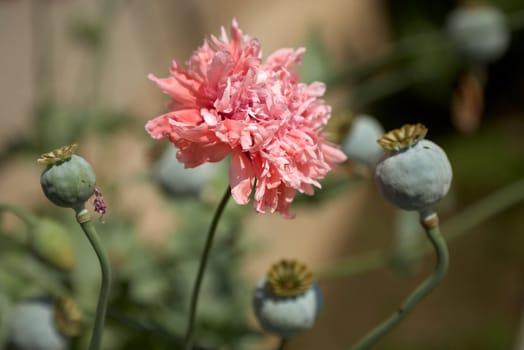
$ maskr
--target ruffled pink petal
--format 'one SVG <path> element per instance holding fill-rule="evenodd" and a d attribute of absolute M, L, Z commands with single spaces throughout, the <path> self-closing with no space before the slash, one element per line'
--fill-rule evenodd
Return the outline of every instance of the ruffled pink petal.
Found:
<path fill-rule="evenodd" d="M 196 93 L 198 89 L 198 84 L 195 82 L 190 80 L 184 73 L 176 72 L 177 75 L 166 78 L 157 78 L 154 74 L 149 74 L 148 78 L 154 82 L 169 96 L 179 105 L 187 107 L 190 106 L 197 106 L 196 102 L 197 98 Z"/>
<path fill-rule="evenodd" d="M 256 211 L 263 214 L 266 213 L 267 209 L 272 213 L 276 210 L 278 202 L 277 195 L 277 189 L 269 189 L 262 186 L 264 195 L 259 198 L 260 199 L 254 198 L 254 206 Z"/>
<path fill-rule="evenodd" d="M 286 48 L 277 50 L 268 57 L 265 64 L 273 69 L 290 69 L 293 64 L 300 62 L 305 50 L 304 48 L 294 49 Z"/>
<path fill-rule="evenodd" d="M 292 202 L 294 198 L 296 193 L 295 189 L 284 186 L 283 185 L 280 189 L 278 201 L 278 208 L 277 208 L 279 212 L 284 218 L 291 219 L 295 217 L 295 215 L 289 213 L 289 209 Z"/>
<path fill-rule="evenodd" d="M 225 88 L 222 92 L 222 96 L 217 99 L 214 104 L 214 106 L 218 112 L 224 113 L 227 114 L 232 112 L 233 111 L 233 107 L 231 103 L 232 94 L 231 87 L 231 82 L 228 78 Z"/>
<path fill-rule="evenodd" d="M 326 90 L 326 86 L 324 83 L 318 82 L 312 82 L 307 88 L 305 92 L 307 94 L 310 96 L 319 97 L 323 96 Z"/>
<path fill-rule="evenodd" d="M 161 139 L 170 134 L 174 132 L 174 128 L 169 121 L 169 112 L 168 114 L 162 115 L 156 118 L 150 120 L 146 123 L 145 128 L 152 138 L 157 139 Z"/>
<path fill-rule="evenodd" d="M 203 118 L 199 109 L 181 109 L 169 113 L 170 119 L 175 122 L 179 125 L 185 125 L 190 127 L 199 125 L 203 120 Z"/>
<path fill-rule="evenodd" d="M 203 145 L 209 144 L 213 144 L 219 141 L 216 136 L 209 128 L 205 123 L 201 125 L 196 127 L 190 128 L 175 128 L 177 133 L 178 137 L 183 138 L 191 142 L 199 143 Z"/>
<path fill-rule="evenodd" d="M 201 109 L 200 113 L 206 124 L 211 127 L 216 126 L 221 118 L 219 117 L 217 112 L 215 111 L 217 110 Z"/>
<path fill-rule="evenodd" d="M 312 185 L 307 183 L 304 183 L 298 188 L 299 192 L 312 196 L 314 194 L 314 190 Z M 320 183 L 318 187 L 320 188 Z"/>
<path fill-rule="evenodd" d="M 230 32 L 231 36 L 231 44 L 230 42 L 231 53 L 234 58 L 237 58 L 239 54 L 239 51 L 241 44 L 242 41 L 248 40 L 250 39 L 245 36 L 244 36 L 240 28 L 239 27 L 238 22 L 235 17 L 232 21 L 231 26 Z M 225 31 L 222 31 L 222 36 L 225 43 L 230 43 L 227 39 L 227 35 L 225 35 Z"/>
<path fill-rule="evenodd" d="M 240 204 L 248 204 L 254 181 L 254 174 L 250 160 L 242 151 L 235 151 L 232 156 L 229 174 L 231 193 L 235 201 Z"/>
<path fill-rule="evenodd" d="M 218 51 L 213 57 L 209 65 L 208 65 L 206 74 L 207 80 L 207 84 L 208 88 L 214 90 L 212 91 L 217 91 L 220 83 L 227 81 L 228 74 L 233 67 L 233 63 L 230 56 L 230 53 L 222 51 Z"/>
<path fill-rule="evenodd" d="M 231 148 L 226 144 L 221 143 L 211 144 L 205 144 L 190 142 L 184 139 L 180 139 L 174 144 L 180 149 L 177 153 L 177 159 L 184 164 L 186 168 L 192 168 L 207 162 L 217 162 L 222 160 L 231 152 Z"/>
<path fill-rule="evenodd" d="M 190 57 L 186 71 L 173 61 L 171 76 L 161 79 L 152 75 L 148 76 L 172 99 L 168 107 L 171 112 L 150 121 L 146 124 L 146 128 L 153 138 L 158 139 L 167 136 L 178 150 L 177 157 L 187 167 L 194 167 L 206 162 L 217 162 L 232 153 L 231 166 L 229 175 L 232 195 L 237 202 L 243 204 L 247 203 L 256 181 L 254 200 L 255 209 L 261 213 L 278 211 L 285 217 L 291 217 L 289 209 L 297 191 L 310 195 L 335 164 L 344 161 L 346 157 L 339 147 L 326 141 L 322 131 L 331 116 L 331 108 L 320 98 L 325 92 L 325 85 L 318 82 L 309 84 L 300 83 L 298 73 L 293 70 L 293 66 L 300 61 L 305 49 L 282 49 L 276 51 L 262 64 L 260 42 L 242 33 L 236 20 L 232 20 L 229 36 L 223 28 L 219 37 L 211 36 Z"/>
<path fill-rule="evenodd" d="M 244 125 L 242 122 L 235 120 L 230 119 L 226 119 L 215 128 L 215 133 L 218 139 L 225 143 L 229 143 L 232 148 L 236 147 L 241 137 L 241 135 Z"/>
<path fill-rule="evenodd" d="M 321 146 L 322 152 L 323 152 L 325 157 L 329 164 L 333 165 L 336 163 L 341 163 L 347 160 L 347 156 L 342 151 L 339 147 L 339 146 L 326 141 L 325 140 Z"/>

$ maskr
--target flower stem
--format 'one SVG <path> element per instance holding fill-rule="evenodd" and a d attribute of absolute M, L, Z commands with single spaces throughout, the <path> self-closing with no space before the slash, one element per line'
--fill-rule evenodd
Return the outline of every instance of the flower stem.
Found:
<path fill-rule="evenodd" d="M 279 343 L 279 345 L 277 349 L 280 350 L 284 350 L 286 349 L 289 342 L 289 338 L 282 337 Z"/>
<path fill-rule="evenodd" d="M 96 310 L 94 327 L 89 347 L 89 350 L 98 350 L 100 347 L 107 309 L 111 284 L 111 271 L 110 262 L 106 253 L 103 248 L 91 219 L 89 212 L 84 208 L 77 210 L 77 220 L 93 248 L 99 260 L 101 271 L 102 279 L 98 302 Z"/>
<path fill-rule="evenodd" d="M 29 211 L 15 205 L 4 203 L 0 203 L 0 212 L 3 211 L 7 211 L 12 213 L 17 216 L 17 217 L 23 221 L 29 231 L 35 226 L 37 219 L 35 215 L 34 215 Z"/>
<path fill-rule="evenodd" d="M 216 210 L 210 226 L 209 228 L 205 245 L 200 261 L 199 267 L 195 281 L 191 298 L 189 315 L 187 328 L 185 337 L 184 350 L 188 350 L 192 348 L 193 342 L 194 325 L 197 308 L 200 289 L 202 282 L 207 262 L 210 252 L 218 223 L 222 214 L 231 195 L 230 187 L 228 186 Z"/>
<path fill-rule="evenodd" d="M 67 289 L 63 287 L 57 279 L 47 274 L 48 270 L 43 269 L 38 265 L 28 265 L 27 262 L 22 263 L 17 259 L 5 258 L 1 260 L 0 272 L 2 270 L 16 278 L 24 280 L 37 286 L 51 295 L 56 298 L 67 296 L 69 293 Z"/>
<path fill-rule="evenodd" d="M 448 219 L 442 226 L 442 230 L 446 232 L 446 238 L 450 241 L 458 238 L 467 233 L 473 228 L 491 219 L 496 215 L 511 207 L 516 205 L 524 200 L 524 178 L 517 181 L 495 191 L 484 198 L 466 208 L 458 214 Z M 374 271 L 384 267 L 392 263 L 392 258 L 389 253 L 378 250 L 373 250 L 359 255 L 339 260 L 334 264 L 320 271 L 317 275 L 319 280 L 326 280 L 338 278 L 345 278 Z M 423 258 L 430 250 L 428 245 L 412 253 L 411 259 Z"/>
<path fill-rule="evenodd" d="M 440 232 L 437 213 L 433 213 L 422 218 L 421 222 L 430 241 L 436 253 L 436 266 L 434 272 L 421 284 L 408 297 L 396 312 L 371 331 L 355 345 L 350 350 L 361 350 L 368 349 L 376 343 L 385 335 L 390 331 L 414 309 L 416 305 L 434 289 L 440 282 L 446 274 L 449 262 L 448 250 L 444 239 Z"/>

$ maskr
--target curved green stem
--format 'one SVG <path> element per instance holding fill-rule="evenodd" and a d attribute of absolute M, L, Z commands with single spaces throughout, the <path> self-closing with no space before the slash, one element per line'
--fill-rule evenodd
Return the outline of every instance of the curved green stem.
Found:
<path fill-rule="evenodd" d="M 437 214 L 433 214 L 422 219 L 422 225 L 424 226 L 426 234 L 432 245 L 436 254 L 436 266 L 434 272 L 410 294 L 397 311 L 370 332 L 355 345 L 350 350 L 361 350 L 368 349 L 376 343 L 385 335 L 390 331 L 414 309 L 417 304 L 425 297 L 439 284 L 446 274 L 449 262 L 449 257 L 447 247 L 444 239 L 440 233 Z"/>
<path fill-rule="evenodd" d="M 524 199 L 524 178 L 523 178 L 496 191 L 468 207 L 455 216 L 447 220 L 442 226 L 442 231 L 446 232 L 446 239 L 451 240 L 456 239 L 469 231 L 476 226 L 490 219 L 499 213 L 523 201 Z M 327 267 L 317 274 L 318 280 L 323 280 L 353 276 L 377 270 L 384 267 L 392 262 L 392 257 L 388 253 L 377 250 L 372 251 L 348 258 L 336 261 L 337 263 Z M 413 259 L 423 257 L 431 250 L 429 246 L 425 246 L 421 249 L 413 252 Z"/>
<path fill-rule="evenodd" d="M 284 350 L 286 349 L 289 342 L 289 338 L 286 338 L 284 337 L 280 339 L 279 345 L 277 349 L 278 350 Z"/>
<path fill-rule="evenodd" d="M 231 195 L 230 187 L 228 186 L 216 210 L 210 226 L 209 228 L 205 245 L 200 261 L 198 272 L 195 281 L 191 298 L 189 315 L 187 328 L 185 338 L 184 350 L 188 350 L 192 348 L 193 342 L 194 325 L 200 290 L 206 266 L 212 245 L 217 226 L 221 216 Z"/>
<path fill-rule="evenodd" d="M 15 205 L 4 203 L 0 203 L 0 211 L 8 211 L 12 213 L 22 220 L 29 230 L 34 227 L 37 221 L 37 220 L 36 216 L 31 213 L 31 212 Z"/>
<path fill-rule="evenodd" d="M 84 208 L 77 211 L 77 220 L 93 248 L 99 260 L 102 278 L 95 318 L 94 326 L 89 348 L 89 350 L 96 350 L 100 349 L 101 340 L 106 316 L 110 290 L 111 286 L 111 270 L 109 258 L 102 246 L 95 228 L 92 222 L 88 211 Z"/>
<path fill-rule="evenodd" d="M 447 237 L 451 239 L 458 237 L 464 232 L 466 232 L 478 225 L 490 219 L 497 214 L 523 201 L 524 201 L 524 177 L 510 184 L 498 189 L 484 198 L 466 208 L 458 215 L 449 219 L 443 226 L 443 230 L 447 232 Z"/>
<path fill-rule="evenodd" d="M 17 244 L 17 245 L 26 247 L 32 239 L 38 219 L 34 214 L 27 210 L 23 208 L 19 207 L 15 205 L 4 203 L 0 203 L 0 213 L 3 211 L 10 212 L 16 216 L 24 223 L 25 227 L 25 237 L 23 238 L 19 237 L 19 235 L 3 235 L 2 238 L 7 238 L 11 242 Z"/>
<path fill-rule="evenodd" d="M 26 264 L 20 264 L 7 258 L 2 261 L 2 268 L 5 268 L 7 272 L 19 277 L 21 276 L 47 291 L 56 297 L 67 295 L 67 290 L 56 281 L 44 273 L 47 271 L 38 271 L 39 266 L 28 268 Z M 0 212 L 4 211 L 12 213 L 22 220 L 26 226 L 28 235 L 27 239 L 30 240 L 35 226 L 36 226 L 38 219 L 33 213 L 25 209 L 12 204 L 0 203 Z M 25 245 L 28 241 L 23 241 L 16 237 L 9 235 L 9 239 L 14 243 L 21 245 Z"/>
<path fill-rule="evenodd" d="M 69 295 L 68 290 L 61 285 L 56 279 L 46 274 L 48 270 L 41 270 L 41 267 L 37 265 L 27 266 L 26 263 L 22 263 L 14 259 L 2 259 L 1 262 L 0 270 L 5 270 L 5 272 L 12 275 L 17 278 L 21 278 L 32 284 L 36 285 L 56 298 Z"/>

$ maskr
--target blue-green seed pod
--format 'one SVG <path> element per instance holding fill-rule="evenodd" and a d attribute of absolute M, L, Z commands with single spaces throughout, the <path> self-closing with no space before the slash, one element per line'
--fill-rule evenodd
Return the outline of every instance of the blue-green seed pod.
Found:
<path fill-rule="evenodd" d="M 184 164 L 178 161 L 176 157 L 176 149 L 173 147 L 168 147 L 160 157 L 153 170 L 153 177 L 155 181 L 167 194 L 175 196 L 185 196 L 198 195 L 204 188 L 216 170 L 216 164 L 206 163 L 194 168 L 184 168 Z"/>
<path fill-rule="evenodd" d="M 52 303 L 47 300 L 34 299 L 20 302 L 14 305 L 10 311 L 8 341 L 8 349 L 25 350 L 65 350 L 69 348 L 69 340 L 58 329 L 54 319 L 54 312 Z"/>
<path fill-rule="evenodd" d="M 444 151 L 436 144 L 423 138 L 428 130 L 422 125 L 405 125 L 386 134 L 378 141 L 381 146 L 387 150 L 377 165 L 375 172 L 375 179 L 379 192 L 388 200 L 401 209 L 422 211 L 428 209 L 446 195 L 449 190 L 452 178 L 452 171 L 450 163 Z"/>
<path fill-rule="evenodd" d="M 267 276 L 261 279 L 254 293 L 253 304 L 255 314 L 262 328 L 266 331 L 281 337 L 290 337 L 306 331 L 312 327 L 318 317 L 321 307 L 321 293 L 317 283 L 313 283 L 311 273 L 301 264 L 293 260 L 283 260 L 273 266 Z"/>
<path fill-rule="evenodd" d="M 41 176 L 41 185 L 44 193 L 50 201 L 59 206 L 77 209 L 83 206 L 86 201 L 92 196 L 95 190 L 96 177 L 89 163 L 83 158 L 72 153 L 76 150 L 76 145 L 70 145 L 42 155 L 38 162 L 48 165 Z"/>
<path fill-rule="evenodd" d="M 484 5 L 459 8 L 450 13 L 447 19 L 446 29 L 453 44 L 458 53 L 462 55 L 467 59 L 475 63 L 490 63 L 500 58 L 507 50 L 510 40 L 510 29 L 506 17 L 503 12 L 492 6 Z"/>
<path fill-rule="evenodd" d="M 349 159 L 355 162 L 363 164 L 370 167 L 374 166 L 380 157 L 383 151 L 381 147 L 376 143 L 376 139 L 380 137 L 384 132 L 384 130 L 380 124 L 375 118 L 365 115 L 358 115 L 351 123 L 351 127 L 341 144 L 342 149 Z"/>

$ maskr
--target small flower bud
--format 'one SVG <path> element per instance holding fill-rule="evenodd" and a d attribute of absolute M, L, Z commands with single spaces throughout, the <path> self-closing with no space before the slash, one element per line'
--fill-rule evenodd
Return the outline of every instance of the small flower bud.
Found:
<path fill-rule="evenodd" d="M 48 164 L 41 176 L 41 185 L 44 193 L 49 200 L 58 206 L 76 209 L 83 207 L 84 203 L 92 196 L 95 190 L 96 177 L 89 163 L 82 157 L 73 154 L 77 146 L 75 145 L 69 145 L 42 155 L 38 160 L 39 163 Z"/>
<path fill-rule="evenodd" d="M 447 20 L 446 27 L 448 33 L 456 50 L 467 59 L 475 63 L 489 63 L 498 59 L 506 52 L 509 45 L 510 37 L 510 31 L 505 14 L 493 6 L 485 5 L 471 6 L 457 9 L 450 13 Z"/>
<path fill-rule="evenodd" d="M 10 312 L 8 340 L 8 348 L 20 350 L 65 350 L 69 348 L 69 340 L 58 329 L 54 320 L 53 304 L 48 299 L 33 299 L 20 302 L 14 305 Z"/>
<path fill-rule="evenodd" d="M 436 144 L 428 140 L 423 139 L 428 130 L 421 124 L 405 125 L 382 136 L 377 142 L 387 151 L 377 165 L 375 172 L 375 180 L 380 193 L 388 200 L 398 207 L 407 210 L 414 210 L 421 211 L 426 210 L 445 196 L 449 190 L 452 178 L 452 169 L 445 152 Z"/>
<path fill-rule="evenodd" d="M 384 130 L 378 121 L 371 116 L 363 115 L 359 115 L 352 121 L 351 126 L 346 136 L 343 140 L 341 145 L 344 152 L 350 160 L 372 167 L 375 165 L 383 151 L 382 148 L 374 141 L 384 133 Z"/>
<path fill-rule="evenodd" d="M 75 262 L 75 255 L 69 234 L 65 228 L 59 223 L 53 220 L 45 218 L 46 219 L 39 219 L 36 223 L 34 231 L 31 236 L 30 245 L 31 248 L 38 257 L 56 268 L 69 273 L 74 268 Z"/>
<path fill-rule="evenodd" d="M 273 265 L 267 276 L 261 279 L 255 291 L 253 301 L 255 314 L 262 328 L 266 331 L 282 337 L 289 337 L 300 333 L 312 327 L 318 316 L 321 306 L 321 293 L 317 284 L 313 283 L 312 274 L 304 265 L 294 260 L 283 260 Z"/>

